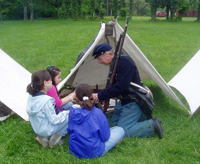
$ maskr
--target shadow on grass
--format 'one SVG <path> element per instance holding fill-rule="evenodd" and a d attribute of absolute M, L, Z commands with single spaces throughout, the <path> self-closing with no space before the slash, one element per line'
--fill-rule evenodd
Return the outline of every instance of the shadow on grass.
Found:
<path fill-rule="evenodd" d="M 156 85 L 152 85 L 148 88 L 150 88 L 154 96 L 154 101 L 155 105 L 154 112 L 154 117 L 158 115 L 159 116 L 173 117 L 177 118 L 176 117 L 181 114 L 180 113 L 186 117 L 189 117 L 189 113 L 183 108 L 178 104 L 172 100 Z"/>

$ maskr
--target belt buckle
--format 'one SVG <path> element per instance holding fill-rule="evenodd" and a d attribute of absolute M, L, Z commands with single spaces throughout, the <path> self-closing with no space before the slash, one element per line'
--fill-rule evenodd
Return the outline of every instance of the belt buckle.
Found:
<path fill-rule="evenodd" d="M 120 100 L 120 102 L 122 98 L 123 98 L 120 94 L 118 97 Z"/>

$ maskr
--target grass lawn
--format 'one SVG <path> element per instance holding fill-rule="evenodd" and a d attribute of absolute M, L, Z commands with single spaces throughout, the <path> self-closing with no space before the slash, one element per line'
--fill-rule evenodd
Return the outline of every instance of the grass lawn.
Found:
<path fill-rule="evenodd" d="M 0 122 L 0 163 L 76 163 L 127 164 L 131 163 L 142 164 L 172 164 L 170 163 L 181 164 L 185 163 L 190 164 L 200 163 L 200 116 L 196 113 L 190 120 L 188 112 L 166 96 L 162 90 L 151 80 L 143 81 L 153 91 L 155 104 L 154 117 L 161 117 L 164 130 L 164 137 L 160 141 L 157 136 L 149 138 L 124 138 L 123 142 L 111 150 L 103 157 L 95 159 L 78 159 L 69 153 L 68 140 L 68 134 L 64 139 L 66 144 L 63 146 L 59 146 L 53 149 L 41 147 L 35 140 L 35 135 L 29 122 L 25 121 L 16 115 L 13 115 L 3 122 Z M 70 20 L 56 20 L 46 19 L 36 20 L 32 23 L 28 21 L 5 21 L 0 24 L 0 48 L 12 57 L 30 72 L 40 69 L 44 69 L 50 65 L 57 65 L 62 71 L 62 78 L 67 76 L 70 69 L 74 67 L 78 55 L 94 38 L 97 34 L 101 20 L 107 22 L 111 19 L 106 18 L 103 20 L 99 19 L 94 21 L 86 20 L 80 20 L 76 21 Z M 129 23 L 127 32 L 136 44 L 146 56 L 165 80 L 167 82 L 171 80 L 180 70 L 194 55 L 200 48 L 200 24 L 195 22 L 196 18 L 185 18 L 180 22 L 167 22 L 164 18 L 160 18 L 155 22 L 151 22 L 149 17 L 133 17 Z M 118 22 L 124 28 L 125 21 L 120 19 Z"/>

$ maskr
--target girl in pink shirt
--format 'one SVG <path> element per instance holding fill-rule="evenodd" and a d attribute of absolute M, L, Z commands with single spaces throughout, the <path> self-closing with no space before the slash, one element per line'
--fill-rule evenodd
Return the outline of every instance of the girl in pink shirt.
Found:
<path fill-rule="evenodd" d="M 72 102 L 75 97 L 75 93 L 71 93 L 71 94 L 61 99 L 59 98 L 58 93 L 56 86 L 58 85 L 61 80 L 61 71 L 58 67 L 54 66 L 50 66 L 45 69 L 50 73 L 52 80 L 52 87 L 51 89 L 47 91 L 47 95 L 48 95 L 54 98 L 55 100 L 55 104 L 59 112 L 60 108 L 61 109 L 60 107 L 64 108 L 64 110 L 70 110 L 70 109 L 73 104 Z"/>

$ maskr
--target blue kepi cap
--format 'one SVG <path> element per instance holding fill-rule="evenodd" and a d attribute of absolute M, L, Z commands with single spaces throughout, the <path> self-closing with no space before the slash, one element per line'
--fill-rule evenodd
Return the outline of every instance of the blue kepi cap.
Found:
<path fill-rule="evenodd" d="M 94 59 L 98 58 L 99 56 L 103 54 L 107 51 L 109 51 L 113 48 L 109 45 L 110 44 L 105 43 L 95 46 L 95 48 L 92 56 L 93 56 Z"/>

